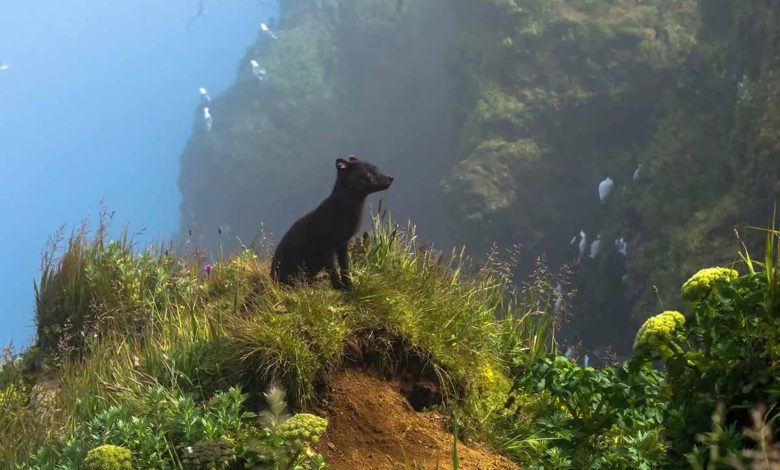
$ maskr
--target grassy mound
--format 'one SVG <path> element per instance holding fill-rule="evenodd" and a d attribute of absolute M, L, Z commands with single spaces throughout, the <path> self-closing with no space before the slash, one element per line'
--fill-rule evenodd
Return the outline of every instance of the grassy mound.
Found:
<path fill-rule="evenodd" d="M 309 408 L 330 375 L 347 361 L 398 376 L 411 372 L 435 383 L 445 408 L 458 415 L 462 430 L 483 429 L 488 417 L 501 410 L 509 384 L 509 359 L 520 355 L 530 361 L 552 343 L 552 321 L 538 309 L 551 304 L 553 290 L 537 295 L 535 308 L 521 313 L 517 296 L 508 295 L 506 271 L 495 259 L 491 267 L 471 270 L 461 251 L 444 260 L 440 253 L 422 247 L 411 228 L 403 230 L 375 218 L 373 231 L 352 248 L 354 288 L 350 293 L 337 292 L 322 283 L 292 288 L 278 286 L 270 280 L 268 260 L 248 249 L 237 255 L 207 264 L 197 254 L 177 256 L 167 249 L 149 249 L 137 254 L 126 237 L 107 242 L 105 223 L 91 239 L 83 228 L 74 234 L 59 257 L 46 256 L 41 281 L 35 292 L 39 343 L 25 354 L 25 360 L 5 367 L 0 375 L 0 404 L 8 402 L 10 413 L 0 417 L 0 461 L 30 462 L 43 468 L 56 468 L 54 461 L 77 467 L 90 449 L 107 443 L 131 447 L 136 464 L 179 468 L 186 450 L 205 440 L 211 448 L 219 438 L 235 444 L 230 455 L 241 454 L 252 419 L 245 415 L 261 408 L 261 394 L 271 383 L 283 386 L 296 410 Z M 171 423 L 189 419 L 177 403 L 196 404 L 199 430 L 184 431 L 155 418 L 156 411 L 170 408 Z M 214 400 L 233 402 L 232 412 L 211 408 Z M 128 420 L 139 429 L 116 429 L 115 422 Z M 33 393 L 15 393 L 32 385 Z"/>

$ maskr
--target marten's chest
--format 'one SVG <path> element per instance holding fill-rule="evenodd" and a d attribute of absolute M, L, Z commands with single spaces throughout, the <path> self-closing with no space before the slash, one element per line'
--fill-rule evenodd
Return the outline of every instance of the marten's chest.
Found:
<path fill-rule="evenodd" d="M 323 239 L 340 244 L 346 242 L 356 234 L 359 229 L 362 222 L 363 208 L 363 204 L 343 199 L 337 200 L 333 198 L 328 198 L 312 215 L 313 229 L 321 235 Z"/>
<path fill-rule="evenodd" d="M 361 215 L 360 214 L 349 217 L 346 217 L 339 221 L 336 228 L 339 238 L 343 241 L 347 241 L 353 237 L 357 232 L 360 226 L 362 219 Z"/>

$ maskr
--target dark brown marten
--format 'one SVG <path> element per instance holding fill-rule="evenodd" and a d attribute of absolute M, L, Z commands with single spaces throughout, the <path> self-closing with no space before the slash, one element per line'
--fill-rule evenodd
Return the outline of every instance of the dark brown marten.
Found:
<path fill-rule="evenodd" d="M 282 283 L 290 285 L 297 281 L 310 282 L 321 270 L 326 270 L 335 289 L 349 289 L 351 285 L 349 273 L 348 242 L 358 231 L 361 222 L 365 199 L 369 194 L 387 189 L 391 185 L 393 178 L 382 173 L 372 164 L 350 156 L 349 161 L 342 159 L 336 159 L 337 177 L 332 193 L 318 207 L 295 222 L 279 242 L 273 257 L 271 271 L 272 278 Z M 337 258 L 340 269 L 340 274 L 336 267 L 334 258 Z"/>

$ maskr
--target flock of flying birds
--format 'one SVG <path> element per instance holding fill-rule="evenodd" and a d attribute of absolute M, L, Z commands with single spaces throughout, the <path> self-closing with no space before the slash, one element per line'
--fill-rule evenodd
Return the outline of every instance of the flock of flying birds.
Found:
<path fill-rule="evenodd" d="M 577 244 L 579 252 L 575 265 L 579 265 L 586 256 L 591 259 L 595 259 L 601 251 L 602 244 L 601 235 L 597 234 L 596 238 L 589 244 L 588 236 L 584 230 L 580 229 L 578 234 L 575 234 L 570 243 L 572 245 Z M 605 203 L 612 193 L 615 185 L 614 181 L 608 176 L 598 184 L 598 194 L 601 205 Z M 554 302 L 553 306 L 555 314 L 560 312 L 563 306 L 564 296 L 562 285 L 559 282 L 553 290 L 553 296 Z M 614 240 L 615 250 L 622 255 L 625 263 L 628 256 L 628 243 L 623 236 Z M 642 175 L 642 166 L 640 163 L 633 173 L 632 178 L 634 182 L 638 181 Z M 623 275 L 622 280 L 625 286 L 631 291 L 634 289 L 627 273 Z M 576 347 L 569 347 L 563 355 L 571 360 Z M 588 354 L 584 354 L 583 359 L 583 363 L 584 367 L 588 367 L 590 362 L 590 358 Z"/>
<path fill-rule="evenodd" d="M 209 105 L 211 100 L 208 91 L 205 87 L 200 87 L 199 92 L 201 99 L 203 122 L 206 130 L 209 132 L 213 129 L 213 119 Z M 253 77 L 261 82 L 266 78 L 267 72 L 254 58 L 250 62 L 251 72 Z M 194 16 L 187 22 L 187 29 L 190 29 L 194 21 L 206 14 L 205 3 L 201 0 L 198 6 L 198 10 Z M 260 28 L 263 34 L 274 40 L 278 39 L 277 34 L 265 23 L 261 23 Z"/>
<path fill-rule="evenodd" d="M 205 87 L 200 87 L 199 91 L 201 98 L 203 121 L 207 131 L 211 131 L 213 127 L 213 120 L 209 106 L 211 100 L 208 91 Z M 250 60 L 251 72 L 254 78 L 262 82 L 266 78 L 267 72 L 255 59 Z M 201 0 L 198 6 L 198 10 L 194 16 L 190 18 L 187 24 L 187 29 L 190 29 L 193 23 L 199 18 L 206 14 L 205 3 Z M 265 23 L 261 23 L 260 28 L 262 32 L 273 40 L 277 40 L 279 36 Z M 0 73 L 11 71 L 11 64 L 4 61 L 0 61 Z"/>
<path fill-rule="evenodd" d="M 601 234 L 597 235 L 595 240 L 588 244 L 588 236 L 584 230 L 580 229 L 579 233 L 572 238 L 570 244 L 573 245 L 578 241 L 579 255 L 575 264 L 579 265 L 587 254 L 588 258 L 594 259 L 599 255 L 601 248 Z M 598 184 L 598 195 L 601 203 L 604 204 L 611 194 L 614 188 L 615 182 L 608 176 Z M 628 245 L 624 237 L 614 240 L 614 244 L 617 251 L 627 258 L 628 252 Z M 633 181 L 639 180 L 642 172 L 642 166 L 640 163 L 633 173 Z"/>

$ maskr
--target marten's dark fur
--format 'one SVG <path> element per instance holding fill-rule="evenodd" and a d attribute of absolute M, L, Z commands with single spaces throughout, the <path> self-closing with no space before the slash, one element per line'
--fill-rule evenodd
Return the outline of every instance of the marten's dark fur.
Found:
<path fill-rule="evenodd" d="M 274 254 L 271 270 L 271 274 L 274 279 L 285 284 L 293 284 L 297 281 L 308 282 L 324 269 L 328 272 L 333 287 L 339 289 L 349 289 L 351 285 L 349 273 L 348 242 L 358 231 L 361 222 L 365 199 L 371 193 L 388 189 L 394 178 L 380 172 L 375 165 L 350 156 L 349 161 L 342 159 L 336 160 L 337 178 L 332 193 L 315 209 L 294 223 L 281 240 Z M 334 257 L 338 259 L 340 274 L 336 268 Z"/>

